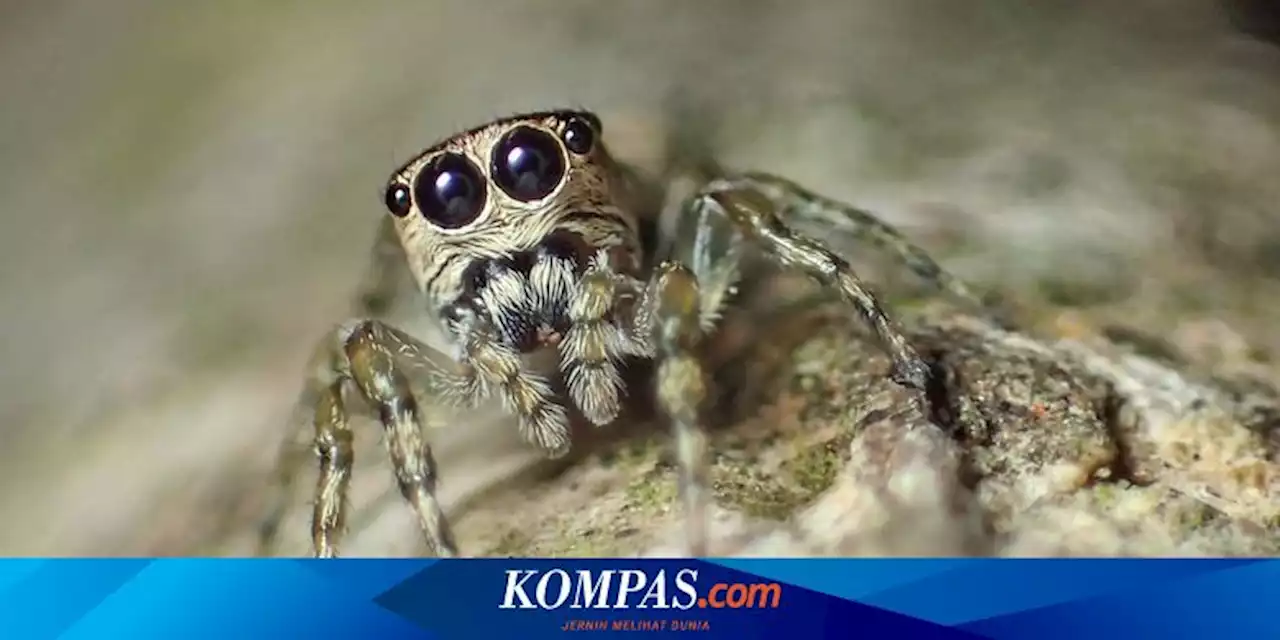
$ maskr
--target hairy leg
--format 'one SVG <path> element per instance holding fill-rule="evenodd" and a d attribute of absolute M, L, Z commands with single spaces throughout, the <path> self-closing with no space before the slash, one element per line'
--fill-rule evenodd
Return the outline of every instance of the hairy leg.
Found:
<path fill-rule="evenodd" d="M 414 510 L 432 553 L 441 556 L 457 555 L 457 547 L 435 494 L 438 472 L 430 447 L 423 437 L 424 416 L 406 375 L 409 365 L 434 366 L 427 358 L 428 348 L 406 334 L 375 320 L 360 320 L 342 325 L 320 343 L 310 365 L 299 408 L 311 415 L 315 449 L 320 469 L 315 489 L 312 523 L 313 551 L 316 557 L 336 557 L 348 512 L 348 492 L 354 456 L 349 412 L 343 401 L 344 386 L 352 385 L 375 410 L 386 432 L 388 449 L 399 491 Z M 277 475 L 280 498 L 260 530 L 259 550 L 263 555 L 271 552 L 291 487 L 303 461 L 296 448 L 296 437 L 292 433 L 281 449 Z"/>
<path fill-rule="evenodd" d="M 924 390 L 928 376 L 928 368 L 871 291 L 859 278 L 849 263 L 818 241 L 794 231 L 783 219 L 789 203 L 778 201 L 777 188 L 748 177 L 712 180 L 700 190 L 691 204 L 690 211 L 698 215 L 716 214 L 757 247 L 769 258 L 783 266 L 798 269 L 823 285 L 836 289 L 845 300 L 853 305 L 878 336 L 893 362 L 892 378 L 897 383 L 920 390 Z"/>
<path fill-rule="evenodd" d="M 765 195 L 774 203 L 780 217 L 814 228 L 828 231 L 853 243 L 864 243 L 878 248 L 900 261 L 918 277 L 938 291 L 951 296 L 976 310 L 982 310 L 985 304 L 961 281 L 940 267 L 924 250 L 910 242 L 897 230 L 870 212 L 848 204 L 819 195 L 787 179 L 764 173 L 750 173 L 742 177 L 751 187 Z"/>
<path fill-rule="evenodd" d="M 349 413 L 343 402 L 343 386 L 353 386 L 375 411 L 387 434 L 388 450 L 401 494 L 414 510 L 432 553 L 442 556 L 457 555 L 457 547 L 435 493 L 438 478 L 437 465 L 423 434 L 423 426 L 437 426 L 420 404 L 409 381 L 425 379 L 432 407 L 468 408 L 496 392 L 508 410 L 519 418 L 524 437 L 552 455 L 568 451 L 568 419 L 563 407 L 555 402 L 549 382 L 523 369 L 519 355 L 498 341 L 498 333 L 487 319 L 471 307 L 452 307 L 446 321 L 459 343 L 454 372 L 440 366 L 439 353 L 404 332 L 377 320 L 359 320 L 346 323 L 323 340 L 313 359 L 299 407 L 312 416 L 315 450 L 321 466 L 316 486 L 312 528 L 315 556 L 334 557 L 346 522 L 348 489 L 353 458 Z M 260 553 L 269 555 L 287 502 L 288 491 L 304 460 L 296 447 L 297 434 L 290 434 L 281 450 L 277 478 L 281 496 L 260 531 Z"/>
<path fill-rule="evenodd" d="M 637 335 L 616 316 L 619 300 L 628 296 L 634 297 L 641 286 L 609 268 L 606 254 L 595 257 L 573 290 L 567 310 L 570 323 L 560 346 L 561 368 L 565 374 L 569 396 L 587 419 L 597 426 L 611 423 L 621 411 L 624 382 L 620 372 L 622 358 L 629 356 L 649 356 L 652 351 L 648 341 Z"/>
<path fill-rule="evenodd" d="M 707 555 L 710 485 L 706 435 L 700 424 L 699 410 L 707 395 L 705 375 L 697 350 L 702 338 L 702 316 L 703 298 L 696 278 L 691 270 L 675 262 L 664 262 L 656 271 L 645 297 L 651 322 L 651 339 L 657 351 L 656 393 L 659 405 L 672 422 L 679 475 L 679 493 L 684 506 L 687 548 L 691 556 Z"/>
<path fill-rule="evenodd" d="M 331 375 L 332 339 L 326 339 L 319 345 L 307 369 L 310 377 L 302 400 L 297 404 L 298 414 L 290 420 L 295 427 L 283 440 L 278 450 L 274 467 L 274 489 L 267 515 L 259 526 L 256 551 L 258 555 L 272 555 L 276 548 L 279 529 L 288 510 L 293 487 L 302 467 L 312 458 L 312 454 L 325 455 L 315 449 L 322 439 L 332 439 L 333 466 L 327 477 L 344 484 L 331 487 L 331 492 L 345 493 L 346 476 L 337 475 L 338 468 L 351 466 L 351 439 L 340 384 L 328 386 L 311 382 L 321 380 Z M 354 315 L 362 318 L 384 316 L 393 306 L 407 278 L 404 255 L 391 219 L 384 218 L 379 225 L 370 252 L 367 268 L 352 302 Z M 345 513 L 337 510 L 326 517 L 343 518 Z"/>
<path fill-rule="evenodd" d="M 433 382 L 453 404 L 465 407 L 496 394 L 500 396 L 506 410 L 517 417 L 522 436 L 551 456 L 563 456 L 569 449 L 569 417 L 563 406 L 556 401 L 550 381 L 525 369 L 519 353 L 502 343 L 493 323 L 478 309 L 465 305 L 455 305 L 446 311 L 446 324 L 460 346 L 457 358 L 463 369 L 461 376 L 448 376 L 437 373 Z"/>
<path fill-rule="evenodd" d="M 671 245 L 688 236 L 671 232 L 674 225 L 684 224 L 681 219 L 705 217 L 695 192 L 700 190 L 705 196 L 712 190 L 750 189 L 770 201 L 775 216 L 788 222 L 790 226 L 827 238 L 841 245 L 869 244 L 886 252 L 906 265 L 912 272 L 935 288 L 978 311 L 991 311 L 966 285 L 939 267 L 929 255 L 871 212 L 819 195 L 791 181 L 772 174 L 757 172 L 734 175 L 729 179 L 716 181 L 718 177 L 729 175 L 717 161 L 718 134 L 722 132 L 715 109 L 699 98 L 701 93 L 683 87 L 668 93 L 663 104 L 666 157 L 660 170 L 662 180 L 667 186 L 668 201 L 663 208 L 664 226 L 662 259 L 683 259 L 694 271 L 705 289 L 711 286 L 705 273 L 688 255 L 671 250 Z"/>

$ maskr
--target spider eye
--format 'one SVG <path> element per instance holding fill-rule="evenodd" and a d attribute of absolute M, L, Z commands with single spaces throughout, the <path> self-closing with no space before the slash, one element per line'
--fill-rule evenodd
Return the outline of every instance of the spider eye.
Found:
<path fill-rule="evenodd" d="M 398 182 L 392 182 L 387 187 L 384 194 L 384 203 L 388 211 L 393 215 L 397 217 L 403 217 L 409 213 L 412 205 L 409 187 Z"/>
<path fill-rule="evenodd" d="M 596 139 L 596 132 L 593 126 L 583 118 L 575 117 L 566 124 L 562 134 L 565 145 L 572 152 L 579 155 L 585 155 L 591 151 Z"/>
<path fill-rule="evenodd" d="M 497 185 L 511 197 L 526 202 L 544 198 L 554 190 L 565 174 L 565 161 L 558 141 L 549 133 L 526 126 L 521 126 L 513 129 L 501 138 L 494 148 L 492 156 L 492 175 Z"/>
<path fill-rule="evenodd" d="M 475 220 L 483 209 L 486 198 L 485 182 L 478 168 L 465 157 L 454 153 L 447 153 L 436 157 L 424 166 L 415 178 L 412 197 L 425 218 L 443 228 L 452 229 L 464 226 Z"/>

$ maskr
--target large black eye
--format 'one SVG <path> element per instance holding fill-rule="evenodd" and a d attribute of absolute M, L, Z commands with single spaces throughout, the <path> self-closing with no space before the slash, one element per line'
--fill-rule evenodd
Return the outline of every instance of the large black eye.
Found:
<path fill-rule="evenodd" d="M 540 199 L 550 194 L 560 182 L 565 172 L 565 165 L 559 142 L 549 133 L 529 127 L 521 126 L 510 131 L 494 147 L 492 161 L 492 175 L 498 186 L 510 196 L 522 201 L 530 201 Z"/>
<path fill-rule="evenodd" d="M 389 212 L 397 217 L 403 217 L 409 213 L 412 205 L 409 187 L 399 182 L 392 182 L 387 187 L 384 194 L 384 203 Z"/>
<path fill-rule="evenodd" d="M 585 155 L 590 152 L 595 142 L 596 133 L 592 125 L 583 118 L 575 117 L 566 124 L 562 134 L 565 145 L 569 150 L 579 155 Z"/>
<path fill-rule="evenodd" d="M 436 157 L 421 169 L 414 182 L 413 196 L 418 208 L 429 221 L 443 228 L 456 228 L 464 226 L 477 218 L 484 207 L 486 196 L 484 179 L 478 169 L 462 155 L 447 153 Z"/>

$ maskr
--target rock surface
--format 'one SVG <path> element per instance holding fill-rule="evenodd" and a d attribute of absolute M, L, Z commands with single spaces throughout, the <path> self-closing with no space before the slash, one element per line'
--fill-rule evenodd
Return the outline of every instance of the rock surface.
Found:
<path fill-rule="evenodd" d="M 899 388 L 885 377 L 889 364 L 858 324 L 838 306 L 827 305 L 770 333 L 769 343 L 748 349 L 755 365 L 712 413 L 731 426 L 714 428 L 716 514 L 713 555 L 921 555 L 1116 556 L 1274 555 L 1280 553 L 1280 472 L 1275 444 L 1280 406 L 1264 387 L 1245 392 L 1226 382 L 1204 379 L 1107 341 L 1084 338 L 1032 338 L 953 311 L 920 310 L 903 318 L 910 335 L 934 368 L 934 384 L 923 397 Z M 681 524 L 666 437 L 652 433 L 593 452 L 549 481 L 509 487 L 479 500 L 457 522 L 466 553 L 482 555 L 679 555 Z"/>

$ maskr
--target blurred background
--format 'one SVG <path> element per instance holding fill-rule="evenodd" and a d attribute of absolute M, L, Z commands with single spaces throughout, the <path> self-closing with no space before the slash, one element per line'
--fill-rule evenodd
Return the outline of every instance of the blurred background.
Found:
<path fill-rule="evenodd" d="M 152 0 L 50 0 L 0 3 L 0 338 L 0 555 L 244 553 L 237 540 L 254 522 L 255 501 L 299 384 L 302 365 L 313 342 L 346 313 L 380 215 L 382 182 L 394 166 L 442 136 L 499 115 L 563 105 L 597 109 L 622 157 L 652 155 L 657 104 L 672 90 L 685 91 L 711 110 L 727 163 L 775 172 L 881 213 L 939 255 L 948 268 L 1031 309 L 1072 307 L 1094 320 L 1157 334 L 1200 331 L 1208 350 L 1234 345 L 1264 359 L 1280 346 L 1275 279 L 1280 270 L 1280 25 L 1266 0 L 1040 0 L 841 0 L 549 0 L 175 3 Z M 442 453 L 450 496 L 467 491 L 466 477 L 522 464 L 513 433 L 452 433 L 459 451 L 495 446 L 470 463 Z M 371 482 L 389 485 L 385 467 Z"/>

